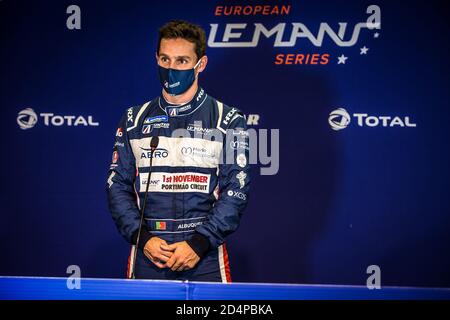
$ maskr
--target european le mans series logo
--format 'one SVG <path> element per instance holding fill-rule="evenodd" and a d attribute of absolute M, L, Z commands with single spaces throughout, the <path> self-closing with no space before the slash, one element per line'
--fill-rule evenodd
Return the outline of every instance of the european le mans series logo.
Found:
<path fill-rule="evenodd" d="M 345 65 L 357 56 L 364 57 L 369 54 L 371 40 L 380 38 L 381 25 L 381 8 L 375 4 L 367 7 L 365 14 L 361 14 L 361 21 L 353 25 L 347 22 L 340 22 L 345 19 L 334 22 L 319 22 L 313 26 L 297 21 L 291 22 L 292 19 L 297 19 L 296 13 L 297 6 L 288 4 L 282 5 L 230 5 L 217 5 L 214 10 L 214 16 L 231 20 L 235 17 L 246 16 L 248 20 L 255 19 L 250 23 L 211 23 L 208 38 L 208 48 L 257 48 L 261 41 L 270 41 L 275 48 L 292 48 L 292 53 L 275 53 L 273 60 L 274 65 L 315 65 L 319 66 L 330 65 Z M 316 47 L 315 52 L 296 52 L 298 47 L 302 48 L 306 45 Z M 280 23 L 265 23 L 264 16 L 280 17 Z M 337 48 L 330 48 L 333 44 Z M 369 34 L 369 40 L 365 35 Z"/>

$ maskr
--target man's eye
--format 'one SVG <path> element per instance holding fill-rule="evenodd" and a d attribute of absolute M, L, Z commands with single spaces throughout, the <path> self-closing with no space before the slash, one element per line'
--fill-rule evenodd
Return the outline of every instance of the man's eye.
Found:
<path fill-rule="evenodd" d="M 166 62 L 169 60 L 165 57 L 162 57 L 161 60 L 162 62 Z"/>
<path fill-rule="evenodd" d="M 178 60 L 180 62 L 178 63 L 184 64 L 188 62 L 186 59 L 182 59 Z"/>

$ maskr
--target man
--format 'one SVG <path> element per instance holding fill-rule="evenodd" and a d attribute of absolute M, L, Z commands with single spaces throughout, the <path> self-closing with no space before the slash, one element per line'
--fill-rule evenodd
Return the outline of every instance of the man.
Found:
<path fill-rule="evenodd" d="M 129 108 L 122 117 L 117 130 L 112 162 L 107 185 L 109 208 L 118 229 L 128 242 L 135 246 L 139 234 L 139 248 L 130 255 L 128 270 L 129 278 L 133 269 L 135 278 L 231 282 L 227 251 L 223 240 L 237 229 L 248 200 L 249 184 L 248 146 L 245 118 L 239 110 L 228 106 L 208 95 L 198 84 L 199 74 L 205 70 L 208 60 L 206 54 L 206 37 L 203 28 L 184 21 L 171 21 L 160 29 L 156 56 L 160 80 L 163 90 L 160 96 L 140 106 Z M 149 192 L 145 210 L 143 226 L 139 232 L 140 212 L 147 184 Z M 159 136 L 159 145 L 152 153 L 149 142 L 154 136 Z M 152 159 L 151 177 L 149 182 L 150 158 Z M 133 255 L 136 251 L 136 264 L 133 266 Z"/>

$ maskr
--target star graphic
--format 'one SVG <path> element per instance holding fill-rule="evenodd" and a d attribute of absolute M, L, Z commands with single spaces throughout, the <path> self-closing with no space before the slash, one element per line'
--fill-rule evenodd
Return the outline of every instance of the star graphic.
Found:
<path fill-rule="evenodd" d="M 339 57 L 338 58 L 338 64 L 346 64 L 346 60 L 349 58 L 343 55 L 345 54 L 343 54 Z"/>
<path fill-rule="evenodd" d="M 374 38 L 379 38 L 380 35 L 377 31 L 374 35 Z"/>
<path fill-rule="evenodd" d="M 368 49 L 365 45 L 364 47 L 359 50 L 361 50 L 360 54 L 362 55 L 366 55 L 369 49 L 369 47 Z"/>

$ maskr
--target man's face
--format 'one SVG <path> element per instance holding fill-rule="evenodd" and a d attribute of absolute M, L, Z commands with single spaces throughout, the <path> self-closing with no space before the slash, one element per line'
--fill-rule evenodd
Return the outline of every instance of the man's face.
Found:
<path fill-rule="evenodd" d="M 175 39 L 161 39 L 159 55 L 157 55 L 157 61 L 160 66 L 167 68 L 182 70 L 191 69 L 195 66 L 198 61 L 195 51 L 195 44 L 181 38 Z"/>

